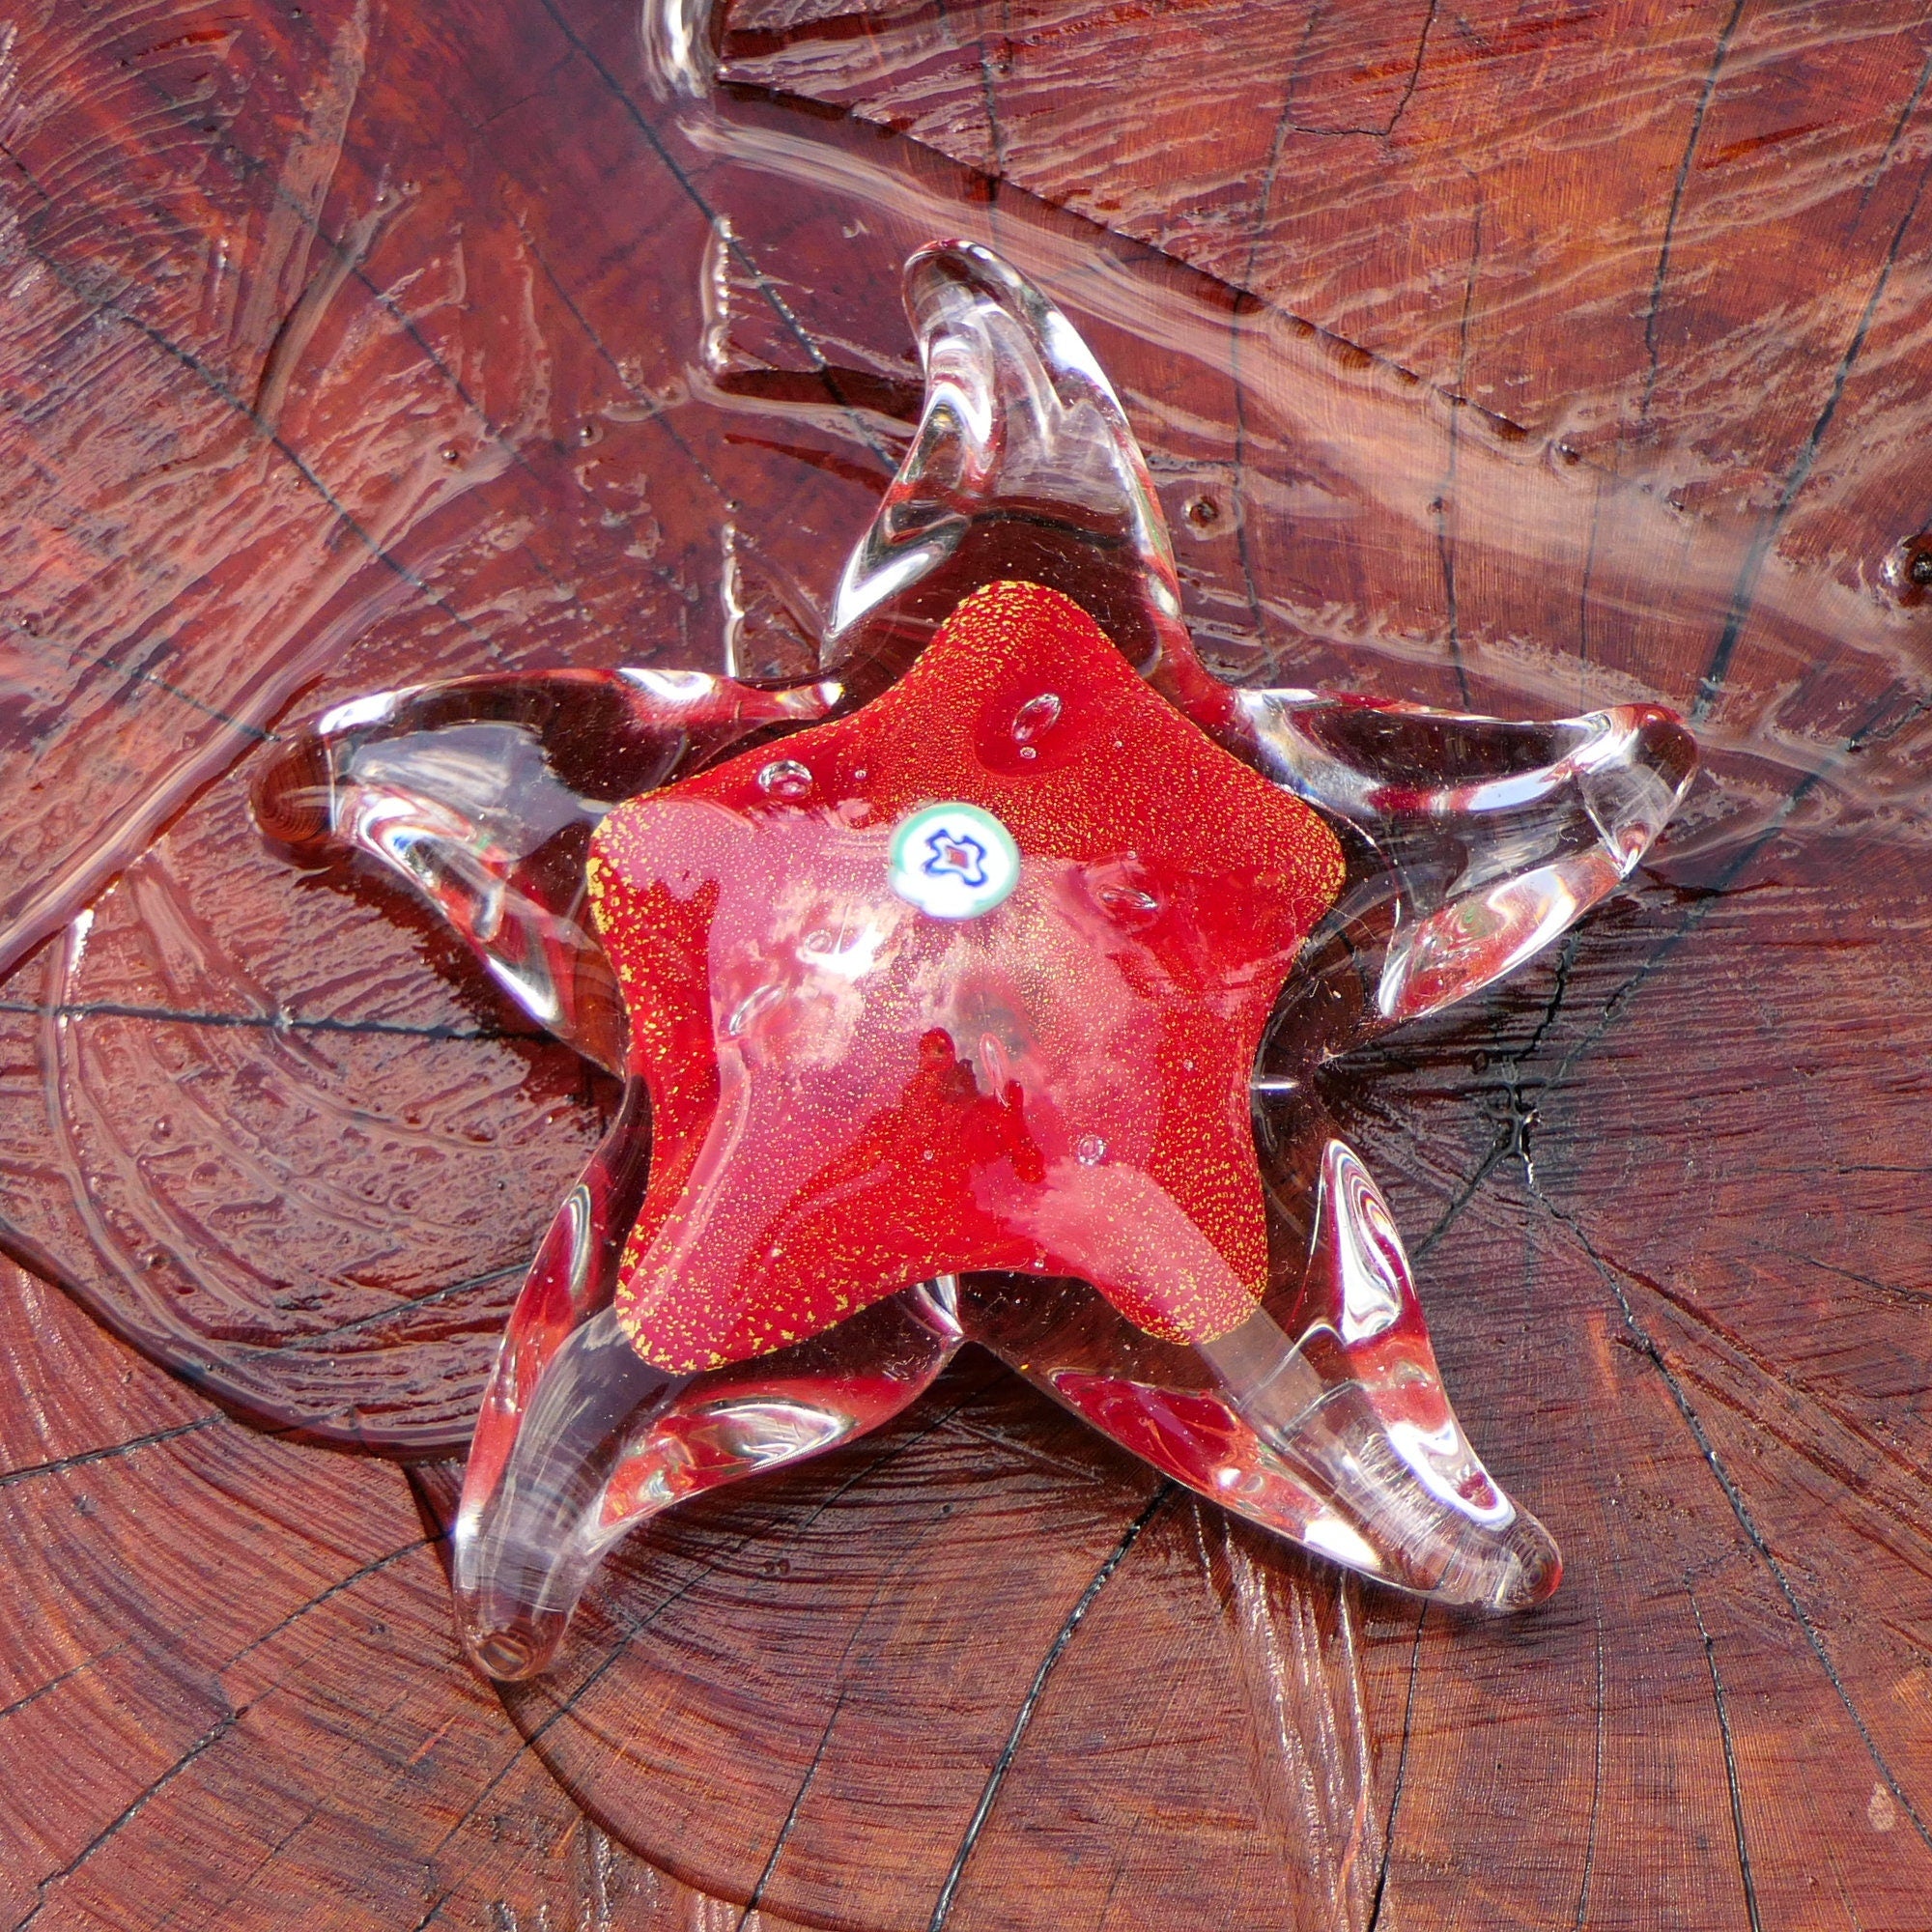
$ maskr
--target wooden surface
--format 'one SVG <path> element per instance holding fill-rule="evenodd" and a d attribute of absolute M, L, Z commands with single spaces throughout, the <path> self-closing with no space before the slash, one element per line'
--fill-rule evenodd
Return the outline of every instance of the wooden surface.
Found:
<path fill-rule="evenodd" d="M 1215 0 L 1174 8 L 741 0 L 690 65 L 655 96 L 630 5 L 78 6 L 22 12 L 0 46 L 1 459 L 11 515 L 0 536 L 0 1337 L 16 1395 L 0 1414 L 0 1918 L 41 1926 L 593 1927 L 1597 1927 L 1925 1932 L 1932 1870 L 1926 924 L 1932 609 L 1911 569 L 1932 514 L 1931 16 L 1902 5 L 1473 6 Z M 1431 1613 L 1265 1546 L 972 1359 L 893 1429 L 789 1476 L 710 1499 L 624 1548 L 557 1677 L 499 1701 L 457 1661 L 435 1539 L 496 1320 L 611 1098 L 380 886 L 279 869 L 245 821 L 250 761 L 279 719 L 384 683 L 554 663 L 799 666 L 839 557 L 895 462 L 914 375 L 894 287 L 906 249 L 941 231 L 989 238 L 1067 304 L 1123 390 L 1175 527 L 1196 630 L 1230 672 L 1536 715 L 1640 696 L 1695 713 L 1709 759 L 1682 824 L 1637 885 L 1511 986 L 1336 1073 L 1334 1103 L 1407 1231 L 1459 1411 L 1494 1469 L 1564 1543 L 1563 1591 L 1519 1624 Z M 416 1463 L 313 1446 L 350 1435 Z"/>

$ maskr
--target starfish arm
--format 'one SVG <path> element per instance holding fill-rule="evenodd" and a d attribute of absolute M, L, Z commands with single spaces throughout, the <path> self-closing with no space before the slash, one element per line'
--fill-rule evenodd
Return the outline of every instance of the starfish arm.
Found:
<path fill-rule="evenodd" d="M 925 386 L 923 413 L 911 445 L 869 527 L 850 554 L 836 592 L 822 661 L 860 683 L 902 669 L 962 598 L 996 580 L 1024 579 L 1065 593 L 1093 614 L 1122 653 L 1164 694 L 1205 723 L 1224 719 L 1228 694 L 1198 661 L 1184 624 L 1172 543 L 1146 462 L 1115 391 L 1086 342 L 1043 293 L 982 245 L 948 241 L 919 249 L 906 264 L 903 299 L 920 345 Z"/>
<path fill-rule="evenodd" d="M 1159 1342 L 1138 1330 L 1084 1284 L 1041 1285 L 1000 1276 L 970 1279 L 960 1301 L 964 1330 L 1077 1414 L 1155 1467 L 1265 1528 L 1380 1580 L 1447 1603 L 1516 1611 L 1544 1599 L 1557 1586 L 1561 1558 L 1546 1530 L 1494 1484 L 1463 1435 L 1446 1396 L 1393 1218 L 1362 1163 L 1339 1139 L 1322 1146 L 1307 1269 L 1298 1295 L 1271 1300 L 1235 1332 L 1191 1348 Z"/>
<path fill-rule="evenodd" d="M 656 787 L 764 729 L 817 721 L 838 698 L 836 683 L 769 690 L 704 673 L 620 669 L 468 678 L 375 695 L 334 707 L 279 743 L 254 784 L 254 810 L 262 831 L 291 858 L 313 865 L 359 851 L 410 885 L 464 938 L 525 1012 L 588 1058 L 613 1070 L 622 1065 L 624 1027 L 612 974 L 585 918 L 583 867 L 589 833 L 614 803 Z"/>
<path fill-rule="evenodd" d="M 648 1161 L 647 1109 L 641 1082 L 631 1082 L 611 1131 L 546 1234 L 520 1296 L 478 1417 L 454 1535 L 453 1578 L 459 1632 L 471 1658 L 490 1676 L 512 1681 L 542 1671 L 552 1661 L 578 1602 L 605 1556 L 625 1533 L 670 1505 L 740 1478 L 804 1460 L 874 1429 L 908 1406 L 943 1370 L 960 1341 L 949 1283 L 916 1285 L 807 1343 L 706 1375 L 672 1375 L 646 1363 L 631 1345 L 611 1305 L 623 1231 L 640 1206 Z"/>
<path fill-rule="evenodd" d="M 1310 984 L 1332 996 L 1338 979 L 1359 987 L 1349 999 L 1358 1038 L 1435 1012 L 1507 975 L 1556 938 L 1633 872 L 1682 798 L 1695 768 L 1695 742 L 1673 712 L 1648 704 L 1624 705 L 1556 722 L 1524 724 L 1293 691 L 1243 691 L 1234 695 L 1248 753 L 1264 773 L 1352 830 L 1362 862 L 1330 921 L 1331 944 L 1310 950 Z"/>

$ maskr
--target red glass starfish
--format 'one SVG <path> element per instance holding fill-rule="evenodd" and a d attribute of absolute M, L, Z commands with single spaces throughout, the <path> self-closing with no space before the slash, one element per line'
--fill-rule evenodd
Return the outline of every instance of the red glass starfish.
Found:
<path fill-rule="evenodd" d="M 1320 1061 L 1489 984 L 1547 945 L 1634 868 L 1688 784 L 1695 749 L 1671 713 L 1642 705 L 1522 726 L 1312 693 L 1225 688 L 1193 656 L 1157 505 L 1118 400 L 1063 315 L 986 250 L 949 243 L 913 258 L 906 287 L 926 367 L 927 404 L 911 452 L 840 582 L 819 677 L 790 688 L 653 670 L 469 680 L 341 705 L 283 750 L 257 791 L 264 830 L 299 853 L 352 845 L 425 891 L 529 1012 L 626 1080 L 613 1126 L 538 1250 L 479 1416 L 455 1539 L 459 1620 L 473 1658 L 499 1678 L 543 1668 L 602 1554 L 627 1530 L 680 1498 L 846 1441 L 904 1408 L 970 1338 L 1172 1478 L 1366 1575 L 1452 1603 L 1520 1608 L 1556 1586 L 1556 1546 L 1486 1474 L 1449 1406 L 1392 1215 L 1309 1087 Z"/>

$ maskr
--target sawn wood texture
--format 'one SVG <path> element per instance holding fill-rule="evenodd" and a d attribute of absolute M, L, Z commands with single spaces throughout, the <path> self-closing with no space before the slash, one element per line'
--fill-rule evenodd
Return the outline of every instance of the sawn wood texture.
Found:
<path fill-rule="evenodd" d="M 0 1241 L 18 1264 L 0 1280 L 0 1922 L 56 1927 L 843 1929 L 1921 1932 L 1932 1922 L 1932 1239 L 1925 1215 L 1932 609 L 1913 568 L 1932 508 L 1932 17 L 1922 6 L 1293 0 L 1101 7 L 1077 0 L 745 0 L 723 11 L 631 3 L 32 1 L 0 25 Z M 1644 696 L 1694 715 L 1709 767 L 1639 881 L 1510 986 L 1335 1074 L 1335 1105 L 1406 1228 L 1457 1407 L 1495 1472 L 1564 1543 L 1561 1593 L 1514 1624 L 1432 1612 L 1279 1550 L 1156 1480 L 975 1357 L 888 1432 L 679 1514 L 623 1550 L 557 1677 L 499 1699 L 459 1662 L 438 1553 L 469 1412 L 518 1272 L 612 1100 L 384 887 L 279 867 L 246 821 L 252 761 L 281 721 L 384 684 L 562 663 L 800 668 L 837 564 L 895 464 L 918 387 L 895 282 L 906 250 L 944 231 L 989 239 L 1066 304 L 1117 380 L 1157 474 L 1203 646 L 1232 674 L 1537 715 Z M 362 1435 L 372 1454 L 321 1448 L 265 1415 Z"/>

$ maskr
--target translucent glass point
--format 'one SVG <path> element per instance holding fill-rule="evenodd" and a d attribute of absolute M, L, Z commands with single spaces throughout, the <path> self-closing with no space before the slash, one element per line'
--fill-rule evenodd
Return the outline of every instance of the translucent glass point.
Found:
<path fill-rule="evenodd" d="M 828 669 L 867 652 L 900 664 L 973 588 L 1003 579 L 1026 580 L 1063 592 L 1086 609 L 1136 668 L 1157 679 L 1203 679 L 1184 625 L 1170 536 L 1142 454 L 1115 391 L 1087 345 L 1058 308 L 991 250 L 972 242 L 943 242 L 920 249 L 906 265 L 905 305 L 920 346 L 925 398 L 913 444 L 838 582 L 825 647 Z"/>

